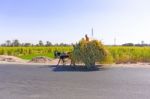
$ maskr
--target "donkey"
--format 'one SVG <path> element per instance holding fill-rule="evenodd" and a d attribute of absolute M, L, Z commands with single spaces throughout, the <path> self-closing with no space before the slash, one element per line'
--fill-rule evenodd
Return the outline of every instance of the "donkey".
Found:
<path fill-rule="evenodd" d="M 56 51 L 54 51 L 54 54 L 55 58 L 59 58 L 58 64 L 56 65 L 59 65 L 62 60 L 64 66 L 65 64 L 65 59 L 70 59 L 71 61 L 70 67 L 71 65 L 75 66 L 75 64 L 72 59 L 72 54 L 71 56 L 72 53 L 71 52 L 63 53 Z"/>

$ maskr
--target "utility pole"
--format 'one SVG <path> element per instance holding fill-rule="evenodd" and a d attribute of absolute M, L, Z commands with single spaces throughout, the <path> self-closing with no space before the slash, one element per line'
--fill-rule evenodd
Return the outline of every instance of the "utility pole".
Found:
<path fill-rule="evenodd" d="M 94 36 L 93 27 L 91 31 L 92 35 L 92 39 Z"/>
<path fill-rule="evenodd" d="M 116 46 L 116 38 L 114 38 L 114 46 Z"/>

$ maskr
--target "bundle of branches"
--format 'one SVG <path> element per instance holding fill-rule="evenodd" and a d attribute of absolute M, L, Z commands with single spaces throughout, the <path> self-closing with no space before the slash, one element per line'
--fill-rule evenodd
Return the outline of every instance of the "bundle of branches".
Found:
<path fill-rule="evenodd" d="M 85 64 L 85 65 L 88 69 L 94 67 L 95 67 L 95 63 L 98 62 L 106 56 L 108 55 L 108 52 L 105 47 L 101 42 L 97 40 L 93 40 L 89 41 L 82 39 L 80 42 L 75 45 L 74 44 L 74 49 L 72 55 L 73 60 L 77 63 L 81 63 L 80 62 Z"/>

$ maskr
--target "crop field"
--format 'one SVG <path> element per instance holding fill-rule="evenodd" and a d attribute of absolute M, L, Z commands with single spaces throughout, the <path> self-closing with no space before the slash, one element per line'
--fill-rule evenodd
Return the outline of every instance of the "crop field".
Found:
<path fill-rule="evenodd" d="M 111 54 L 111 58 L 112 57 L 114 62 L 119 63 L 125 63 L 129 62 L 133 63 L 140 62 L 150 62 L 150 47 L 125 47 L 119 46 L 121 47 L 110 47 L 108 48 Z"/>
<path fill-rule="evenodd" d="M 106 48 L 108 49 L 109 53 L 109 55 L 104 59 L 99 62 L 104 63 L 126 63 L 131 62 L 129 63 L 144 62 L 150 62 L 150 47 L 130 47 L 114 46 L 107 46 Z M 59 46 L 54 46 L 50 47 L 0 47 L 0 55 L 11 55 L 19 57 L 25 59 L 30 60 L 34 57 L 39 56 L 46 56 L 52 58 L 54 58 L 54 54 L 53 54 L 55 50 L 62 52 L 68 52 L 73 50 L 73 48 L 72 46 L 68 47 L 70 46 L 65 47 Z"/>
<path fill-rule="evenodd" d="M 72 47 L 56 47 L 52 46 L 54 47 L 0 47 L 0 55 L 10 55 L 19 57 L 25 59 L 30 60 L 34 57 L 39 56 L 48 56 L 46 57 L 54 58 L 54 51 L 56 50 L 62 52 L 67 52 L 72 51 Z"/>

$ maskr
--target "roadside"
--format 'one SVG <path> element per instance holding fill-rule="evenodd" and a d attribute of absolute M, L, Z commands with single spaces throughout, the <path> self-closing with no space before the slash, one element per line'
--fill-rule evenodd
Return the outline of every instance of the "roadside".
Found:
<path fill-rule="evenodd" d="M 28 65 L 37 65 L 35 66 L 40 65 L 57 65 L 57 64 L 59 60 L 60 59 L 50 59 L 46 57 L 37 57 L 32 60 L 31 61 L 22 59 L 14 56 L 0 55 L 0 64 L 13 64 Z M 133 64 L 127 63 L 129 64 L 104 64 L 100 65 L 102 64 L 96 64 L 106 68 L 116 68 L 118 67 L 127 68 L 125 67 L 138 68 L 136 67 L 141 68 L 150 68 L 150 63 L 139 63 Z M 66 64 L 69 65 L 69 62 Z"/>

